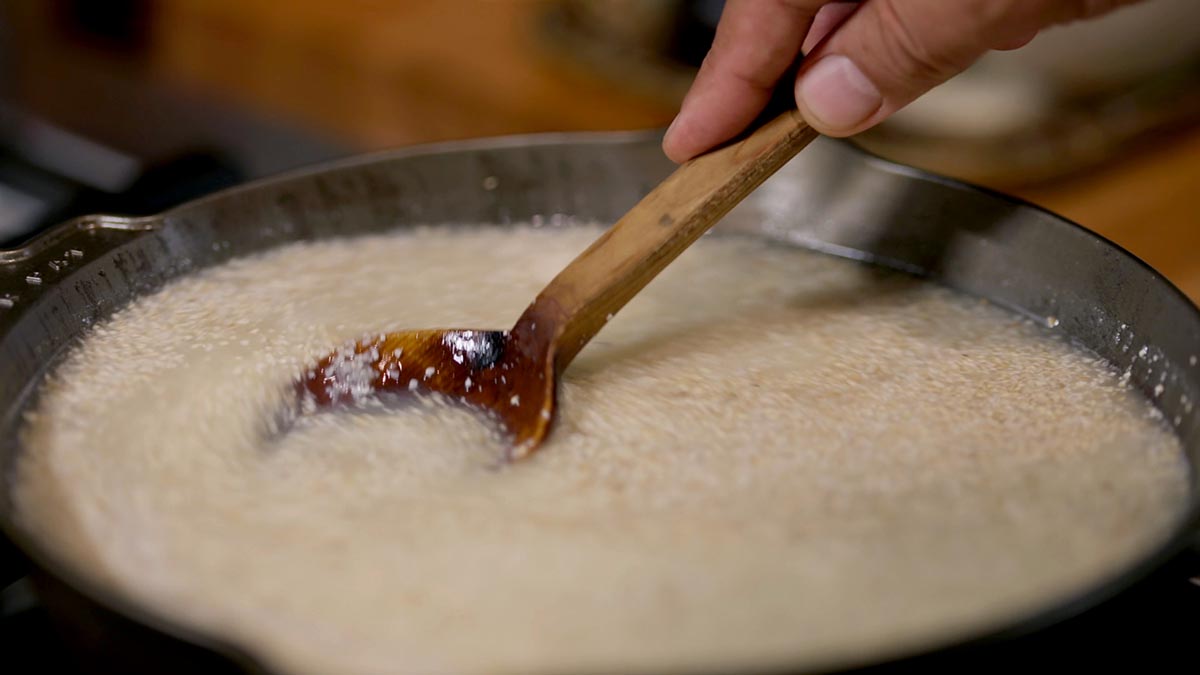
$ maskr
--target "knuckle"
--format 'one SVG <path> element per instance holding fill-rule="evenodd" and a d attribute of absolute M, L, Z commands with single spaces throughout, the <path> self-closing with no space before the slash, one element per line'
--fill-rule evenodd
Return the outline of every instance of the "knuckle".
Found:
<path fill-rule="evenodd" d="M 966 65 L 960 56 L 930 43 L 929 39 L 917 27 L 921 19 L 911 15 L 911 4 L 906 4 L 900 0 L 879 0 L 880 35 L 891 69 L 897 70 L 897 74 L 924 83 L 932 83 L 941 81 L 961 70 Z"/>

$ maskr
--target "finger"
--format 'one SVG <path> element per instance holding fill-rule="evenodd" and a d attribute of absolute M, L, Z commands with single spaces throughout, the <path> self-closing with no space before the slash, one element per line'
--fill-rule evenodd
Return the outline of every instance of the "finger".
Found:
<path fill-rule="evenodd" d="M 663 150 L 673 161 L 682 162 L 740 133 L 765 106 L 781 77 L 797 59 L 802 42 L 817 11 L 828 0 L 729 0 L 726 4 L 711 48 L 663 141 Z"/>
<path fill-rule="evenodd" d="M 836 1 L 822 6 L 815 16 L 803 42 L 801 49 L 802 54 L 809 54 L 823 40 L 847 19 L 855 10 L 859 3 L 855 1 Z"/>
<path fill-rule="evenodd" d="M 797 104 L 809 123 L 828 136 L 848 136 L 872 127 L 932 88 L 965 69 L 989 50 L 1013 47 L 1031 39 L 1040 28 L 1095 11 L 1096 1 L 1082 0 L 867 0 L 807 57 L 796 81 Z M 1107 3 L 1115 6 L 1123 0 Z"/>

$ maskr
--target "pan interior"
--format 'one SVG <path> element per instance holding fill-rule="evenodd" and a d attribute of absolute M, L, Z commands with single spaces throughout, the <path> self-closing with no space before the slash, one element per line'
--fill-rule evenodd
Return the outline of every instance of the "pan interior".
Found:
<path fill-rule="evenodd" d="M 123 310 L 88 336 L 49 380 L 25 427 L 15 495 L 22 523 L 66 563 L 107 587 L 191 625 L 228 635 L 294 672 L 371 672 L 403 661 L 408 672 L 680 671 L 822 663 L 879 656 L 952 640 L 1059 602 L 1125 568 L 1171 534 L 1188 503 L 1188 467 L 1178 439 L 1158 412 L 1105 362 L 1048 334 L 1041 325 L 944 288 L 849 261 L 733 234 L 702 239 L 612 321 L 564 377 L 561 419 L 550 444 L 530 462 L 497 468 L 498 441 L 476 417 L 432 399 L 403 412 L 368 410 L 306 417 L 282 439 L 268 433 L 293 377 L 324 349 L 367 332 L 434 326 L 503 328 L 555 272 L 599 234 L 598 226 L 555 228 L 472 226 L 293 244 L 184 277 Z"/>

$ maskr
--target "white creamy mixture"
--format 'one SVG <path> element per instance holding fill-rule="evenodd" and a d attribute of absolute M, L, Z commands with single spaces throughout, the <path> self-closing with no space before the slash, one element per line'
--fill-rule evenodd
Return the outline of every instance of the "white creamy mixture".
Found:
<path fill-rule="evenodd" d="M 275 665 L 301 673 L 505 673 L 682 671 L 817 663 L 926 646 L 1054 602 L 1104 577 L 1160 540 L 1178 517 L 1186 497 L 1185 462 L 1176 439 L 1102 363 L 1042 334 L 1044 330 L 993 307 L 908 278 L 881 278 L 859 264 L 743 239 L 703 238 L 609 323 L 564 376 L 559 423 L 545 449 L 527 461 L 497 469 L 501 446 L 488 426 L 463 410 L 429 402 L 406 410 L 327 413 L 303 419 L 280 439 L 266 435 L 294 376 L 332 346 L 367 333 L 422 327 L 506 328 L 553 275 L 598 235 L 598 228 L 564 230 L 474 227 L 295 245 L 189 276 L 124 310 L 92 334 L 49 381 L 27 427 L 16 495 L 22 516 L 58 555 L 94 578 L 170 617 L 233 637 Z"/>

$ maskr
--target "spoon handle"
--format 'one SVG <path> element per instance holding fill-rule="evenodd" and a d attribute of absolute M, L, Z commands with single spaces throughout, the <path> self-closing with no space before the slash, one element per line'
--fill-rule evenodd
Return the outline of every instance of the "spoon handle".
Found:
<path fill-rule="evenodd" d="M 529 307 L 514 328 L 515 332 L 543 326 L 537 331 L 555 343 L 555 369 L 561 371 L 612 316 L 679 255 L 759 185 L 791 159 L 817 136 L 793 108 L 771 119 L 738 140 L 685 162 L 556 276 Z"/>

